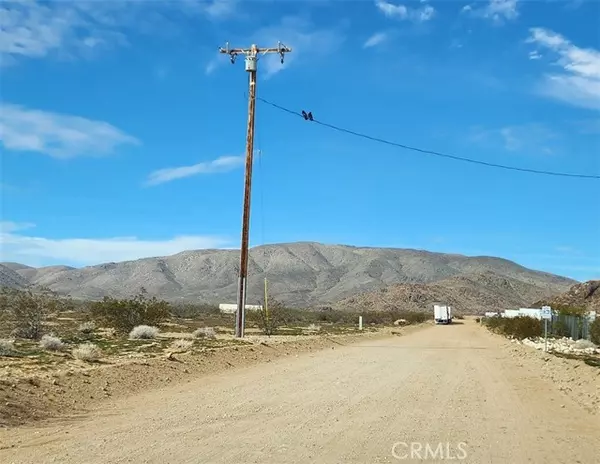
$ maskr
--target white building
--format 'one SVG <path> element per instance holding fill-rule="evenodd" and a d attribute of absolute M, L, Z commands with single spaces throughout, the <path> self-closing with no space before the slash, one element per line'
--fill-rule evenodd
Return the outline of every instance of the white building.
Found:
<path fill-rule="evenodd" d="M 221 313 L 229 313 L 227 314 L 235 313 L 237 310 L 237 304 L 219 304 L 219 308 Z M 246 305 L 245 307 L 246 311 L 253 311 L 262 310 L 262 305 Z"/>

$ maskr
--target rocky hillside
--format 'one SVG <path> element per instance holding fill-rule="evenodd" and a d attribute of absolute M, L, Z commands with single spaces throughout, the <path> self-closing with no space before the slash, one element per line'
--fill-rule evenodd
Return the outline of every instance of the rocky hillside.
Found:
<path fill-rule="evenodd" d="M 508 260 L 490 257 L 472 257 L 415 250 L 383 248 L 364 248 L 313 243 L 294 243 L 257 247 L 250 250 L 248 304 L 257 302 L 263 296 L 263 280 L 267 276 L 271 295 L 289 304 L 303 307 L 321 304 L 331 304 L 348 297 L 396 284 L 408 284 L 408 288 L 420 289 L 422 285 L 437 283 L 439 293 L 451 282 L 457 294 L 487 295 L 492 287 L 505 285 L 504 294 L 507 299 L 513 291 L 519 292 L 518 298 L 545 297 L 566 291 L 575 281 L 550 274 L 528 269 Z M 5 267 L 22 277 L 29 284 L 48 287 L 55 291 L 78 298 L 95 299 L 108 295 L 122 297 L 134 295 L 144 286 L 148 293 L 168 300 L 236 303 L 238 250 L 198 250 L 184 252 L 171 256 L 104 264 L 77 269 L 65 266 L 34 268 L 14 263 L 4 263 Z"/>
<path fill-rule="evenodd" d="M 564 293 L 557 295 L 552 298 L 541 300 L 535 304 L 539 306 L 546 304 L 550 306 L 570 306 L 600 312 L 600 280 L 593 280 L 573 285 L 569 290 Z"/>
<path fill-rule="evenodd" d="M 528 306 L 532 299 L 549 297 L 556 291 L 544 284 L 536 284 L 505 276 L 489 271 L 460 275 L 428 284 L 398 284 L 383 288 L 377 291 L 364 293 L 343 300 L 334 306 L 338 309 L 355 310 L 366 308 L 376 310 L 397 309 L 417 311 L 430 310 L 435 302 L 441 302 L 451 305 L 458 312 L 466 314 L 482 314 L 487 311 L 495 311 Z"/>

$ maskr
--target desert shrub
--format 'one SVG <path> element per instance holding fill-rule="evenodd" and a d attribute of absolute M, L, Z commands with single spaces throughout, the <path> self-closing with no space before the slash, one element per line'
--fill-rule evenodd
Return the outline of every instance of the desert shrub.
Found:
<path fill-rule="evenodd" d="M 200 338 L 215 339 L 216 337 L 216 332 L 214 328 L 210 327 L 205 327 L 203 328 L 199 328 L 193 332 L 193 336 L 196 338 Z"/>
<path fill-rule="evenodd" d="M 202 316 L 212 316 L 221 314 L 218 305 L 183 303 L 171 305 L 171 312 L 173 316 L 180 318 L 196 318 Z"/>
<path fill-rule="evenodd" d="M 96 345 L 92 343 L 84 343 L 73 349 L 72 352 L 73 357 L 76 359 L 88 362 L 93 362 L 99 360 L 102 354 L 100 348 Z"/>
<path fill-rule="evenodd" d="M 14 343 L 12 340 L 0 339 L 0 356 L 13 356 L 15 353 Z"/>
<path fill-rule="evenodd" d="M 79 325 L 78 330 L 80 332 L 84 334 L 90 334 L 94 332 L 96 328 L 96 324 L 92 321 L 88 321 Z"/>
<path fill-rule="evenodd" d="M 295 318 L 292 310 L 287 309 L 283 303 L 273 298 L 268 300 L 268 304 L 265 308 L 264 302 L 260 304 L 260 309 L 246 312 L 246 320 L 251 323 L 255 324 L 259 327 L 263 334 L 269 336 L 275 334 L 280 327 L 292 324 Z"/>
<path fill-rule="evenodd" d="M 180 350 L 186 350 L 190 349 L 193 345 L 193 340 L 185 339 L 178 339 L 173 342 L 171 346 L 175 349 Z"/>
<path fill-rule="evenodd" d="M 481 322 L 481 318 L 479 317 L 478 317 L 475 319 L 476 323 L 480 323 Z"/>
<path fill-rule="evenodd" d="M 64 347 L 64 343 L 57 337 L 50 335 L 43 335 L 40 341 L 40 347 L 45 350 L 52 351 L 61 351 Z"/>
<path fill-rule="evenodd" d="M 153 339 L 157 337 L 159 332 L 158 328 L 146 325 L 140 325 L 133 328 L 129 334 L 129 339 Z"/>
<path fill-rule="evenodd" d="M 141 325 L 157 325 L 167 319 L 170 315 L 170 307 L 169 303 L 155 298 L 147 298 L 144 293 L 140 294 L 130 299 L 117 299 L 106 297 L 101 301 L 92 303 L 90 309 L 93 318 L 104 325 L 114 328 L 121 333 L 126 333 L 131 331 L 135 327 Z"/>
<path fill-rule="evenodd" d="M 556 311 L 560 314 L 564 315 L 577 316 L 584 316 L 587 312 L 586 308 L 582 307 L 568 305 L 554 304 L 550 305 L 554 311 Z"/>
<path fill-rule="evenodd" d="M 12 333 L 15 337 L 38 340 L 46 329 L 46 322 L 50 313 L 65 309 L 69 305 L 69 300 L 59 298 L 57 294 L 47 290 L 34 292 L 30 290 L 24 291 L 9 289 L 3 289 L 0 295 L 0 310 L 4 323 L 13 327 Z"/>
<path fill-rule="evenodd" d="M 590 325 L 590 338 L 593 344 L 600 345 L 600 317 L 596 317 L 596 318 Z"/>
<path fill-rule="evenodd" d="M 312 323 L 307 328 L 308 331 L 313 332 L 318 332 L 321 330 L 321 326 L 320 326 L 316 324 Z"/>
<path fill-rule="evenodd" d="M 496 317 L 484 319 L 485 323 L 490 330 L 505 336 L 521 340 L 527 338 L 539 337 L 543 335 L 543 323 L 538 319 L 530 317 L 522 316 L 521 317 L 509 318 Z"/>

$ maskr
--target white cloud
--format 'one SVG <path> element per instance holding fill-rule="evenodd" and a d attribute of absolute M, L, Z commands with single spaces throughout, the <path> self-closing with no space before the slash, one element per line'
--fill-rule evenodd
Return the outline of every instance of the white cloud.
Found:
<path fill-rule="evenodd" d="M 539 84 L 538 91 L 542 94 L 574 105 L 592 109 L 600 110 L 600 50 L 589 48 L 579 48 L 561 35 L 549 30 L 541 28 L 532 28 L 527 42 L 535 44 L 548 50 L 555 55 L 558 59 L 552 64 L 561 71 L 546 73 Z"/>
<path fill-rule="evenodd" d="M 90 120 L 86 118 L 25 108 L 19 105 L 6 103 L 0 106 L 0 140 L 7 150 L 40 152 L 58 158 L 70 158 L 80 156 L 94 156 L 111 154 L 119 144 L 139 144 L 138 140 L 106 122 Z"/>
<path fill-rule="evenodd" d="M 176 236 L 172 238 L 163 240 L 143 240 L 136 237 L 94 238 L 75 238 L 53 239 L 13 233 L 17 230 L 8 228 L 0 231 L 0 237 L 3 246 L 0 250 L 0 261 L 14 261 L 36 266 L 49 262 L 84 265 L 131 260 L 147 257 L 171 255 L 186 250 L 213 248 L 224 248 L 231 244 L 228 240 L 218 237 L 193 235 L 185 236 Z"/>
<path fill-rule="evenodd" d="M 462 13 L 470 14 L 470 16 L 487 19 L 499 25 L 511 20 L 515 20 L 519 16 L 518 5 L 520 0 L 489 0 L 484 6 L 480 6 L 477 4 L 465 5 L 461 10 Z"/>
<path fill-rule="evenodd" d="M 430 20 L 436 15 L 436 11 L 431 5 L 425 5 L 419 8 L 411 8 L 401 4 L 397 5 L 383 0 L 376 0 L 375 5 L 386 17 L 401 20 L 407 20 L 415 22 L 425 22 Z"/>
<path fill-rule="evenodd" d="M 533 51 L 529 52 L 529 59 L 532 60 L 538 60 L 542 58 L 542 55 L 537 51 Z"/>
<path fill-rule="evenodd" d="M 313 62 L 316 58 L 327 56 L 337 51 L 345 39 L 343 32 L 339 27 L 329 27 L 325 29 L 315 29 L 311 22 L 298 17 L 286 17 L 278 24 L 263 28 L 256 32 L 250 41 L 266 45 L 263 46 L 277 46 L 278 41 L 293 49 L 291 53 L 286 54 L 284 63 L 281 64 L 279 55 L 274 54 L 265 55 L 258 59 L 260 72 L 269 77 L 287 68 L 294 63 L 301 62 L 307 54 Z"/>
<path fill-rule="evenodd" d="M 237 168 L 243 165 L 245 160 L 245 156 L 223 156 L 214 160 L 206 162 L 202 162 L 194 165 L 169 168 L 160 169 L 151 173 L 146 181 L 146 185 L 156 185 L 183 178 L 201 174 L 208 174 L 228 172 Z"/>
<path fill-rule="evenodd" d="M 472 130 L 470 139 L 475 142 L 483 142 L 488 145 L 501 146 L 507 151 L 512 152 L 517 152 L 530 155 L 534 155 L 538 154 L 549 155 L 561 150 L 559 144 L 561 137 L 558 133 L 552 130 L 543 124 L 537 123 L 531 123 L 527 124 L 514 125 L 493 129 L 476 128 Z"/>
<path fill-rule="evenodd" d="M 214 0 L 202 2 L 191 0 L 169 1 L 165 0 L 151 1 L 63 1 L 45 2 L 33 0 L 9 1 L 0 2 L 0 55 L 3 63 L 11 64 L 15 57 L 42 58 L 53 55 L 63 58 L 73 58 L 90 57 L 100 51 L 129 44 L 129 36 L 137 34 L 152 35 L 179 34 L 184 23 L 180 18 L 201 17 L 217 20 L 236 14 L 236 0 Z"/>
<path fill-rule="evenodd" d="M 387 40 L 388 37 L 386 33 L 383 32 L 379 32 L 374 34 L 368 38 L 365 42 L 363 46 L 363 48 L 370 48 L 378 45 L 382 43 Z"/>

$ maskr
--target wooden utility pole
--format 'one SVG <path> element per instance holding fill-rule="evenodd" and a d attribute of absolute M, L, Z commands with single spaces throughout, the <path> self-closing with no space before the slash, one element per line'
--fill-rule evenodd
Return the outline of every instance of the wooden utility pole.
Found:
<path fill-rule="evenodd" d="M 259 56 L 271 53 L 276 53 L 280 55 L 281 63 L 284 63 L 284 54 L 293 51 L 279 42 L 277 48 L 260 48 L 253 44 L 250 48 L 229 48 L 228 42 L 225 48 L 219 48 L 220 53 L 229 55 L 232 63 L 235 63 L 237 55 L 245 55 L 245 69 L 249 74 L 249 88 L 248 119 L 246 141 L 245 179 L 242 226 L 240 263 L 238 281 L 238 289 L 235 336 L 239 338 L 244 337 L 247 281 L 249 232 L 250 218 L 251 189 L 253 158 L 256 84 L 257 63 Z"/>

